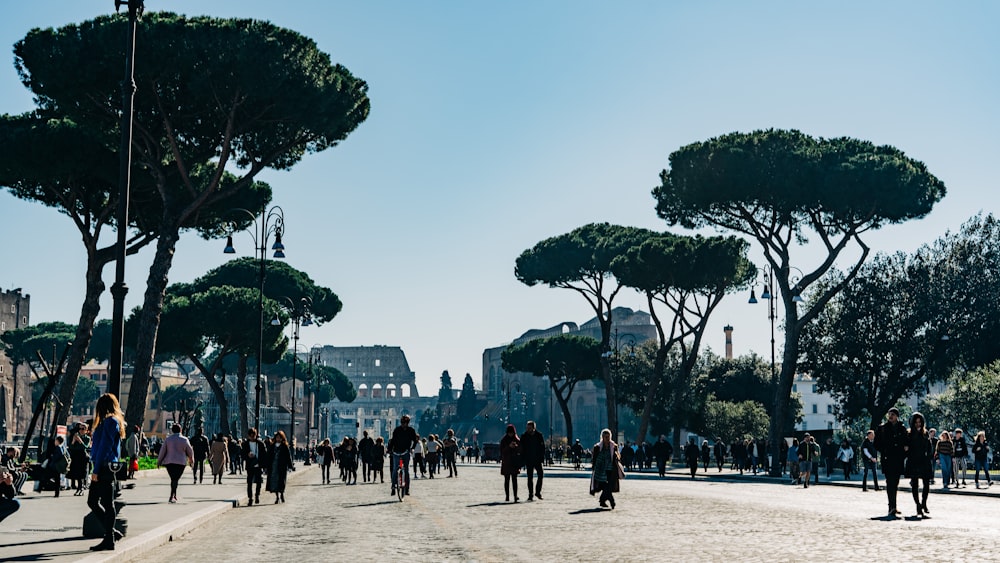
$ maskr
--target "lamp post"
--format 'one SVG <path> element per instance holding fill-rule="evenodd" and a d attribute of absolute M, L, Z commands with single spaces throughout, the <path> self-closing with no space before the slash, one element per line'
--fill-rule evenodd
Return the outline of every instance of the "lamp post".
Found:
<path fill-rule="evenodd" d="M 284 221 L 283 210 L 278 206 L 274 206 L 269 209 L 263 204 L 259 217 L 248 210 L 239 208 L 234 210 L 245 213 L 253 220 L 254 230 L 250 232 L 255 244 L 255 253 L 259 260 L 259 295 L 258 302 L 259 324 L 258 355 L 256 369 L 255 401 L 253 426 L 259 426 L 260 414 L 260 403 L 262 387 L 261 382 L 262 377 L 261 368 L 263 351 L 264 315 L 263 306 L 267 244 L 270 236 L 274 234 L 274 242 L 271 247 L 274 259 L 281 259 L 285 257 L 282 236 L 284 229 Z M 236 254 L 231 233 L 227 238 L 227 243 L 223 253 L 230 254 Z"/>
<path fill-rule="evenodd" d="M 763 284 L 763 289 L 760 298 L 768 301 L 768 318 L 770 322 L 771 375 L 771 380 L 774 381 L 776 377 L 775 342 L 775 328 L 776 308 L 773 290 L 775 289 L 774 283 L 775 269 L 768 263 L 763 270 L 768 283 Z M 800 278 L 794 278 L 792 303 L 797 303 L 802 302 L 801 292 L 797 285 Z M 752 287 L 748 304 L 755 304 L 759 302 Z M 802 273 L 798 268 L 790 266 L 787 268 L 797 270 L 801 277 Z"/>
<path fill-rule="evenodd" d="M 289 438 L 290 444 L 294 442 L 295 436 L 296 388 L 296 374 L 299 334 L 300 326 L 311 326 L 312 322 L 309 312 L 312 302 L 309 297 L 301 297 L 297 306 L 291 298 L 282 297 L 282 307 L 287 310 L 292 321 L 293 330 L 292 334 L 293 344 L 291 383 L 291 416 Z M 277 317 L 270 322 L 275 326 L 281 326 L 281 321 Z"/>
<path fill-rule="evenodd" d="M 144 10 L 144 0 L 115 0 L 116 13 L 123 4 L 128 7 L 128 20 L 125 68 L 126 75 L 122 82 L 122 101 L 119 182 L 119 189 L 116 213 L 116 223 L 117 237 L 115 247 L 115 281 L 110 290 L 113 297 L 112 339 L 110 352 L 107 391 L 120 399 L 123 362 L 124 334 L 125 300 L 128 288 L 125 282 L 125 266 L 130 188 L 131 155 L 133 120 L 134 113 L 133 105 L 136 88 L 134 78 L 134 60 L 137 23 Z"/>

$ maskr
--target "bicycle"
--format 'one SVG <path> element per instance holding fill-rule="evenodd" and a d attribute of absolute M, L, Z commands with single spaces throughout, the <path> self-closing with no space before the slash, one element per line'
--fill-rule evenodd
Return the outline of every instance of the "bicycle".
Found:
<path fill-rule="evenodd" d="M 406 493 L 406 487 L 405 483 L 406 477 L 405 473 L 406 469 L 403 465 L 403 456 L 399 456 L 399 467 L 396 468 L 396 496 L 399 497 L 399 502 L 403 502 L 403 497 Z"/>

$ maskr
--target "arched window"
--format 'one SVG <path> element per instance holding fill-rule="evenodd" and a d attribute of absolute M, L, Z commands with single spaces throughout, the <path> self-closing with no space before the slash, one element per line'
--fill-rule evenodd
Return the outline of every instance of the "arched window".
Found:
<path fill-rule="evenodd" d="M 399 388 L 400 392 L 399 396 L 404 397 L 411 397 L 411 386 L 405 383 L 401 384 Z"/>
<path fill-rule="evenodd" d="M 357 392 L 358 397 L 367 397 L 368 395 L 368 385 L 363 383 L 359 385 L 358 390 L 358 394 Z"/>
<path fill-rule="evenodd" d="M 371 398 L 382 398 L 382 388 L 381 384 L 377 383 L 372 386 Z"/>
<path fill-rule="evenodd" d="M 386 398 L 392 398 L 397 396 L 397 390 L 395 384 L 388 384 L 385 389 L 387 390 L 385 394 Z"/>

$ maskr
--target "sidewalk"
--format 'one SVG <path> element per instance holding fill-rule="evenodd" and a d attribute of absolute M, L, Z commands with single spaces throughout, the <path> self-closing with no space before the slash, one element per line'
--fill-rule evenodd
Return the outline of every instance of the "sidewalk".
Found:
<path fill-rule="evenodd" d="M 121 499 L 127 503 L 120 515 L 128 519 L 128 533 L 113 552 L 93 552 L 88 549 L 101 541 L 82 537 L 82 522 L 89 509 L 86 504 L 87 496 L 73 497 L 74 491 L 62 491 L 58 499 L 51 492 L 39 493 L 29 492 L 20 498 L 21 509 L 0 523 L 0 561 L 82 561 L 91 562 L 124 560 L 146 553 L 229 509 L 246 504 L 246 484 L 244 475 L 226 475 L 222 485 L 212 485 L 209 470 L 203 484 L 193 485 L 191 469 L 187 468 L 179 486 L 177 504 L 169 504 L 169 477 L 164 469 L 136 472 L 135 488 L 123 491 Z M 295 482 L 317 466 L 296 465 L 297 471 L 289 473 L 289 482 Z M 261 504 L 272 504 L 274 496 L 262 491 Z M 30 482 L 24 488 L 30 490 Z"/>

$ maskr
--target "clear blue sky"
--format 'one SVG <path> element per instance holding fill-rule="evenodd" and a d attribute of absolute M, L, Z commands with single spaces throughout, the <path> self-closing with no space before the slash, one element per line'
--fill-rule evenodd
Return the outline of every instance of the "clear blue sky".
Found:
<path fill-rule="evenodd" d="M 147 9 L 265 19 L 308 36 L 370 85 L 371 115 L 340 147 L 309 157 L 289 172 L 265 174 L 286 214 L 288 261 L 342 296 L 345 310 L 331 324 L 302 330 L 302 344 L 402 346 L 424 395 L 436 391 L 441 370 L 449 370 L 457 384 L 468 371 L 480 385 L 482 349 L 506 343 L 526 330 L 593 317 L 585 302 L 573 292 L 521 285 L 513 276 L 515 257 L 540 240 L 597 220 L 664 230 L 650 195 L 669 154 L 679 146 L 729 132 L 768 128 L 796 128 L 817 136 L 849 136 L 895 146 L 923 162 L 947 184 L 949 194 L 926 219 L 872 233 L 867 239 L 876 251 L 911 251 L 980 212 L 1000 211 L 996 193 L 1000 122 L 1000 36 L 996 33 L 1000 4 L 992 2 L 600 2 L 594 1 L 504 2 L 181 1 L 147 0 Z M 0 288 L 21 287 L 32 296 L 32 321 L 77 321 L 84 288 L 80 238 L 65 216 L 0 192 L 4 244 L 0 248 Z M 114 11 L 114 0 L 51 0 L 10 5 L 0 21 L 0 44 L 10 46 L 33 27 L 56 27 Z M 716 313 L 705 344 L 722 351 L 724 324 L 735 326 L 735 352 L 769 355 L 767 309 L 748 305 L 743 294 L 728 297 Z M 192 233 L 180 242 L 170 281 L 188 281 L 225 260 L 221 242 L 203 242 Z M 19 83 L 9 57 L 0 64 L 0 112 L 17 113 L 31 109 L 30 95 Z M 139 303 L 151 252 L 129 259 L 129 309 Z M 644 309 L 642 298 L 623 292 L 619 304 Z M 243 252 L 251 252 L 252 241 L 245 234 L 235 240 Z M 101 316 L 111 316 L 107 298 Z"/>

